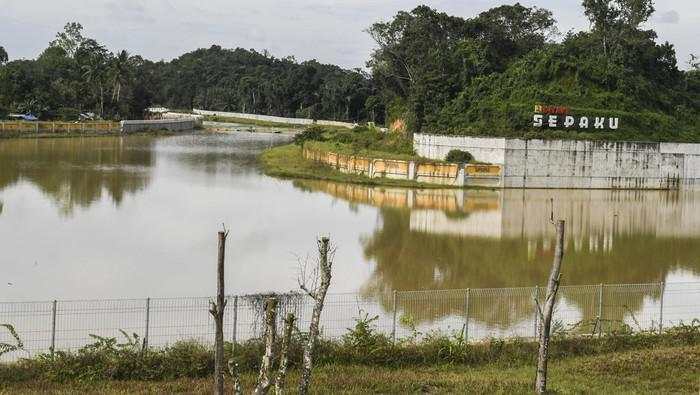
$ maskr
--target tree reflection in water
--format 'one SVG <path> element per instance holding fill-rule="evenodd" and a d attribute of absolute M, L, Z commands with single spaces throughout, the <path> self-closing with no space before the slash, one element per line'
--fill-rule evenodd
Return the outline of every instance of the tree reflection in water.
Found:
<path fill-rule="evenodd" d="M 27 181 L 35 185 L 45 194 L 52 197 L 63 215 L 71 215 L 75 207 L 87 207 L 101 199 L 103 192 L 107 193 L 116 205 L 120 204 L 126 194 L 143 190 L 150 181 L 150 171 L 154 163 L 153 153 L 150 148 L 155 139 L 148 137 L 92 137 L 88 138 L 21 139 L 0 141 L 0 191 L 21 181 Z"/>

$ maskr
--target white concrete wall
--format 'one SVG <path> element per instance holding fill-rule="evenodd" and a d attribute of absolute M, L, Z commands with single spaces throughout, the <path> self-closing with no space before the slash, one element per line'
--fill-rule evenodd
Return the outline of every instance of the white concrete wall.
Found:
<path fill-rule="evenodd" d="M 168 119 L 164 120 L 125 120 L 120 122 L 121 130 L 122 133 L 127 133 L 142 132 L 152 130 L 186 131 L 190 131 L 194 129 L 195 125 L 195 121 L 192 119 Z"/>
<path fill-rule="evenodd" d="M 673 189 L 679 187 L 688 187 L 700 185 L 700 144 L 621 142 L 559 140 L 530 140 L 447 136 L 416 134 L 414 138 L 414 148 L 419 155 L 434 159 L 443 159 L 451 149 L 470 151 L 476 160 L 504 165 L 503 186 L 514 188 L 569 188 L 602 189 Z"/>
<path fill-rule="evenodd" d="M 314 124 L 325 126 L 331 126 L 353 128 L 356 124 L 345 122 L 326 120 L 316 120 L 315 123 L 313 119 L 299 118 L 291 118 L 254 114 L 230 112 L 212 111 L 196 109 L 192 109 L 194 114 L 206 116 L 215 116 L 245 119 L 297 125 L 309 125 Z"/>
<path fill-rule="evenodd" d="M 504 164 L 504 158 L 506 138 L 481 138 L 462 136 L 432 135 L 428 134 L 415 134 L 413 140 L 415 149 L 418 155 L 435 160 L 444 160 L 451 149 L 452 150 L 456 149 L 470 152 L 474 157 L 478 161 L 496 164 Z"/>

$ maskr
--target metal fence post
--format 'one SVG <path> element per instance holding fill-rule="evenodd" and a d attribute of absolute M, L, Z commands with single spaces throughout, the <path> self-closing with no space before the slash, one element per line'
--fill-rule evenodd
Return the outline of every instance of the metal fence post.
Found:
<path fill-rule="evenodd" d="M 468 288 L 467 287 L 466 294 L 465 319 L 464 340 L 464 341 L 468 343 L 469 329 L 469 324 L 470 302 L 470 289 Z"/>
<path fill-rule="evenodd" d="M 537 284 L 534 288 L 534 297 L 535 303 L 534 310 L 535 308 L 534 329 L 534 336 L 533 336 L 536 340 L 538 337 L 538 333 L 539 311 L 538 307 L 539 293 L 539 287 Z"/>
<path fill-rule="evenodd" d="M 143 350 L 146 350 L 148 347 L 149 336 L 150 316 L 150 297 L 146 299 L 146 308 L 145 325 L 145 329 L 143 343 Z"/>
<path fill-rule="evenodd" d="M 665 286 L 665 282 L 662 281 L 660 284 L 660 308 L 659 329 L 659 333 L 663 333 L 663 314 L 664 298 Z"/>
<path fill-rule="evenodd" d="M 52 303 L 52 323 L 51 338 L 51 342 L 50 351 L 52 356 L 53 356 L 55 348 L 56 326 L 57 303 L 55 299 Z"/>
<path fill-rule="evenodd" d="M 237 326 L 238 304 L 238 295 L 235 295 L 233 301 L 233 318 L 232 339 L 232 345 L 233 349 L 235 349 L 237 340 Z"/>
<path fill-rule="evenodd" d="M 599 338 L 602 334 L 602 330 L 603 322 L 602 324 L 603 310 L 603 286 L 602 282 L 599 286 L 599 290 L 598 311 L 597 321 L 598 325 L 598 332 Z"/>
<path fill-rule="evenodd" d="M 393 292 L 393 311 L 392 332 L 392 342 L 395 343 L 396 337 L 396 325 L 397 305 L 397 292 L 395 289 Z"/>

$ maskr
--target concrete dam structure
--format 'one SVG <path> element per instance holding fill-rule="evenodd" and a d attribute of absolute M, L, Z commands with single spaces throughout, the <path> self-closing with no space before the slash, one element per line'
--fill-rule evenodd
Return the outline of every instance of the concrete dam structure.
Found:
<path fill-rule="evenodd" d="M 688 189 L 700 184 L 700 144 L 608 141 L 538 140 L 416 134 L 413 141 L 417 155 L 437 160 L 444 160 L 450 150 L 461 150 L 470 152 L 477 161 L 501 165 L 503 169 L 500 188 L 561 188 L 584 189 Z"/>

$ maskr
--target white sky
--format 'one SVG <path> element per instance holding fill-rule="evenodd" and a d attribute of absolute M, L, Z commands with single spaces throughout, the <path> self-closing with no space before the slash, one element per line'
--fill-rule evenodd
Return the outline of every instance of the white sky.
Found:
<path fill-rule="evenodd" d="M 495 6 L 511 2 L 491 0 L 447 0 L 429 1 L 397 0 L 261 0 L 251 1 L 227 0 L 0 0 L 0 45 L 5 47 L 11 59 L 36 57 L 67 21 L 78 21 L 85 27 L 84 35 L 97 39 L 113 51 L 124 49 L 153 60 L 173 58 L 191 50 L 216 44 L 226 48 L 242 47 L 268 50 L 277 57 L 293 55 L 299 60 L 313 59 L 346 67 L 363 67 L 374 44 L 364 30 L 375 21 L 389 19 L 400 10 L 409 10 L 422 3 L 453 15 L 469 17 Z M 659 35 L 659 42 L 668 41 L 675 45 L 680 66 L 684 69 L 690 53 L 700 54 L 700 0 L 657 0 L 655 14 L 649 24 Z M 562 32 L 572 29 L 579 30 L 589 27 L 578 0 L 522 0 L 522 5 L 534 5 L 552 10 Z"/>

